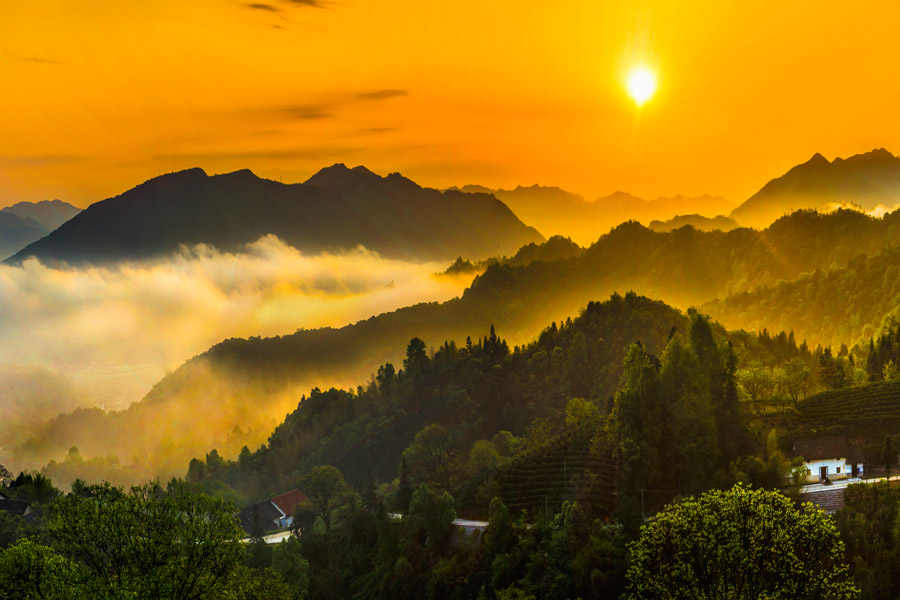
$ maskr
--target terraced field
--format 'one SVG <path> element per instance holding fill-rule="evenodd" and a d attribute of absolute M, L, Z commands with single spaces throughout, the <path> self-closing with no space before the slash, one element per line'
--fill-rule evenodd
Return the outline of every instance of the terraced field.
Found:
<path fill-rule="evenodd" d="M 522 457 L 496 474 L 503 500 L 511 512 L 527 511 L 532 514 L 545 511 L 557 511 L 564 501 L 577 501 L 582 504 L 590 504 L 596 514 L 610 514 L 614 506 L 615 464 L 610 453 L 602 453 L 609 458 L 600 458 L 590 452 L 590 436 L 582 431 L 559 438 L 551 444 Z"/>
<path fill-rule="evenodd" d="M 827 392 L 813 396 L 799 403 L 795 423 L 798 428 L 814 434 L 872 438 L 888 433 L 897 433 L 900 429 L 900 381 L 874 383 L 859 387 L 848 388 Z"/>

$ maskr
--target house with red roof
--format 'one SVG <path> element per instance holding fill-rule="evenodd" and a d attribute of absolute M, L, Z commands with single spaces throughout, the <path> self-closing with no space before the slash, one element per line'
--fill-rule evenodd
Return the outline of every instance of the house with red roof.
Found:
<path fill-rule="evenodd" d="M 241 525 L 249 535 L 260 534 L 277 529 L 284 529 L 291 526 L 293 522 L 293 512 L 295 507 L 308 501 L 304 493 L 297 489 L 293 489 L 270 499 L 247 507 L 240 511 L 239 518 Z"/>

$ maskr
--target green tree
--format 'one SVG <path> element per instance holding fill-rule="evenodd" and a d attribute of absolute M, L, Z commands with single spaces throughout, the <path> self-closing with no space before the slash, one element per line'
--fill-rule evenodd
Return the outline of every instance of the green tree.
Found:
<path fill-rule="evenodd" d="M 229 587 L 229 579 L 243 559 L 245 551 L 240 541 L 243 533 L 235 521 L 233 504 L 190 492 L 182 485 L 176 485 L 165 491 L 155 483 L 125 491 L 108 485 L 92 486 L 90 498 L 71 494 L 56 501 L 47 528 L 63 555 L 77 562 L 85 573 L 84 584 L 96 597 L 122 598 L 129 597 L 153 599 L 176 598 L 200 600 L 220 598 Z"/>
<path fill-rule="evenodd" d="M 413 337 L 410 341 L 407 347 L 406 353 L 406 357 L 403 362 L 404 369 L 407 375 L 416 375 L 422 373 L 427 367 L 429 358 L 426 353 L 425 341 L 417 337 Z"/>
<path fill-rule="evenodd" d="M 746 367 L 737 371 L 737 380 L 753 404 L 763 403 L 769 399 L 774 392 L 776 387 L 776 376 L 773 371 L 762 365 L 759 361 L 755 361 Z"/>
<path fill-rule="evenodd" d="M 645 352 L 641 344 L 632 344 L 625 359 L 623 375 L 614 402 L 610 423 L 611 434 L 618 471 L 617 483 L 619 495 L 618 513 L 621 520 L 631 527 L 640 520 L 640 490 L 659 478 L 660 470 L 659 448 L 662 435 L 661 427 L 669 420 L 659 399 L 659 365 L 655 357 Z"/>
<path fill-rule="evenodd" d="M 309 583 L 309 564 L 302 556 L 300 542 L 294 535 L 274 546 L 271 569 L 279 574 L 290 590 L 293 598 L 302 598 L 306 593 Z"/>
<path fill-rule="evenodd" d="M 576 429 L 594 420 L 597 415 L 597 408 L 595 404 L 582 398 L 573 398 L 568 401 L 566 408 L 565 419 L 566 426 L 573 429 Z"/>
<path fill-rule="evenodd" d="M 709 480 L 719 453 L 717 438 L 717 425 L 714 418 L 709 381 L 693 349 L 683 343 L 681 335 L 676 333 L 667 345 L 662 359 L 659 377 L 659 397 L 669 417 L 666 421 L 664 435 L 656 442 L 658 451 L 666 456 L 666 470 L 670 473 L 669 480 L 678 490 L 695 491 L 703 488 Z"/>
<path fill-rule="evenodd" d="M 402 456 L 411 472 L 421 481 L 429 483 L 446 490 L 450 490 L 456 467 L 456 451 L 451 434 L 446 428 L 437 424 L 431 424 L 426 426 L 416 434 L 408 448 L 403 451 Z"/>
<path fill-rule="evenodd" d="M 353 496 L 353 492 L 346 483 L 340 470 L 333 466 L 325 465 L 315 467 L 301 477 L 299 481 L 299 486 L 306 494 L 310 501 L 313 511 L 323 519 L 327 531 L 331 528 L 336 511 L 346 504 Z"/>
<path fill-rule="evenodd" d="M 697 498 L 690 497 L 668 507 L 641 529 L 640 538 L 630 546 L 632 562 L 627 574 L 630 599 L 706 598 L 847 599 L 856 597 L 858 591 L 847 579 L 848 568 L 843 562 L 844 548 L 833 520 L 807 502 L 800 510 L 786 497 L 777 492 L 751 489 L 738 485 L 727 491 L 710 491 Z"/>
<path fill-rule="evenodd" d="M 812 373 L 804 360 L 798 357 L 795 357 L 786 363 L 776 371 L 777 379 L 779 387 L 783 390 L 795 405 L 799 399 L 805 398 L 810 392 L 812 385 Z"/>
<path fill-rule="evenodd" d="M 883 377 L 885 381 L 893 381 L 900 380 L 900 368 L 895 364 L 893 360 L 888 360 L 883 369 Z"/>
<path fill-rule="evenodd" d="M 492 442 L 488 440 L 478 440 L 473 445 L 469 453 L 468 460 L 468 470 L 472 475 L 477 474 L 484 470 L 495 467 L 500 462 L 500 453 Z"/>
<path fill-rule="evenodd" d="M 0 598 L 12 600 L 56 600 L 89 599 L 89 595 L 81 592 L 79 584 L 83 576 L 79 565 L 56 553 L 53 549 L 30 540 L 25 539 L 16 544 L 0 552 Z"/>
<path fill-rule="evenodd" d="M 409 510 L 410 522 L 425 531 L 426 546 L 433 548 L 442 543 L 447 537 L 450 532 L 452 522 L 456 517 L 453 498 L 445 491 L 434 491 L 427 484 L 423 483 L 414 491 Z"/>

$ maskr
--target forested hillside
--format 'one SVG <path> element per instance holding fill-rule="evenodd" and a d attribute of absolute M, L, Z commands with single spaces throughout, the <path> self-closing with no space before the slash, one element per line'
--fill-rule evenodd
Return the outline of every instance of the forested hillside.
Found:
<path fill-rule="evenodd" d="M 728 328 L 743 328 L 753 331 L 765 329 L 775 330 L 792 329 L 796 337 L 829 345 L 852 344 L 863 338 L 867 338 L 898 322 L 900 303 L 900 246 L 891 246 L 872 256 L 858 255 L 843 267 L 823 270 L 819 269 L 789 281 L 783 281 L 706 303 L 701 308 Z"/>
<path fill-rule="evenodd" d="M 236 461 L 223 460 L 215 450 L 191 463 L 187 478 L 197 489 L 225 496 L 258 499 L 296 485 L 318 499 L 294 511 L 303 555 L 309 563 L 310 597 L 440 597 L 447 591 L 462 599 L 516 588 L 539 598 L 600 598 L 621 593 L 628 560 L 625 545 L 637 536 L 642 517 L 654 513 L 674 497 L 741 482 L 767 487 L 783 484 L 792 467 L 765 431 L 755 430 L 741 400 L 738 363 L 750 360 L 773 365 L 810 356 L 782 335 L 761 339 L 739 335 L 733 340 L 696 311 L 686 316 L 660 303 L 630 294 L 587 306 L 579 318 L 546 329 L 533 344 L 512 349 L 494 333 L 461 347 L 446 343 L 430 358 L 417 338 L 409 343 L 402 369 L 385 364 L 371 383 L 354 391 L 314 390 L 256 452 L 245 447 Z M 489 519 L 488 531 L 469 540 L 449 526 L 453 517 Z"/>
<path fill-rule="evenodd" d="M 900 213 L 892 213 L 879 220 L 854 211 L 843 210 L 825 215 L 805 210 L 779 220 L 763 232 L 740 228 L 729 232 L 701 232 L 688 227 L 660 234 L 633 222 L 619 226 L 586 250 L 568 258 L 532 261 L 522 266 L 498 264 L 489 267 L 461 297 L 444 303 L 421 304 L 391 312 L 339 329 L 302 330 L 284 337 L 225 340 L 168 375 L 140 402 L 123 412 L 107 415 L 96 409 L 59 417 L 17 453 L 23 464 L 39 466 L 51 458 L 62 460 L 71 446 L 77 446 L 87 458 L 116 454 L 123 463 L 136 463 L 151 471 L 168 472 L 202 450 L 216 445 L 232 457 L 244 443 L 261 443 L 272 426 L 311 387 L 346 386 L 364 381 L 385 362 L 399 363 L 408 340 L 418 336 L 430 346 L 450 339 L 460 346 L 467 337 L 495 326 L 512 345 L 527 344 L 551 321 L 564 321 L 594 299 L 632 290 L 683 309 L 717 298 L 846 264 L 857 254 L 877 254 L 895 241 Z M 796 340 L 812 346 L 833 341 L 841 335 L 821 326 Z M 877 327 L 884 315 L 871 315 L 872 322 L 839 326 L 851 345 L 867 326 Z M 729 327 L 755 330 L 755 322 L 728 321 Z M 149 419 L 160 425 L 156 435 L 149 435 L 142 423 Z M 104 431 L 103 443 L 94 433 Z"/>

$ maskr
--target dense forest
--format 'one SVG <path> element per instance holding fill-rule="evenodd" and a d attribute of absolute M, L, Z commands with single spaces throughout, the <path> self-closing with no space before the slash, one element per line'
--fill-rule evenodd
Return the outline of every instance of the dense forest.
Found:
<path fill-rule="evenodd" d="M 244 551 L 227 554 L 230 583 L 247 598 L 601 598 L 627 593 L 641 598 L 645 555 L 654 552 L 654 529 L 640 526 L 649 515 L 670 515 L 681 544 L 696 544 L 682 514 L 691 504 L 666 505 L 681 498 L 700 497 L 704 507 L 721 504 L 709 526 L 729 531 L 730 502 L 765 512 L 782 500 L 747 490 L 779 488 L 795 499 L 803 478 L 785 449 L 779 426 L 805 419 L 805 434 L 833 418 L 813 412 L 835 394 L 878 395 L 879 386 L 892 385 L 895 330 L 872 342 L 869 358 L 859 363 L 847 349 L 809 348 L 789 334 L 729 333 L 695 310 L 687 314 L 631 293 L 588 304 L 577 318 L 549 325 L 531 344 L 511 347 L 494 329 L 459 346 L 449 340 L 431 353 L 419 337 L 408 341 L 402 364 L 383 363 L 369 383 L 354 390 L 312 390 L 258 449 L 242 448 L 237 460 L 225 460 L 216 449 L 192 461 L 183 481 L 127 493 L 74 481 L 71 495 L 60 495 L 47 477 L 21 474 L 3 493 L 34 504 L 37 518 L 1 517 L 0 577 L 21 572 L 22 564 L 47 564 L 49 583 L 68 576 L 96 588 L 95 572 L 82 570 L 84 546 L 74 546 L 82 512 L 107 505 L 106 514 L 130 514 L 119 503 L 143 503 L 150 515 L 166 502 L 162 516 L 195 505 L 219 515 L 228 500 L 243 505 L 298 486 L 310 499 L 293 513 L 298 538 L 272 547 L 253 537 Z M 830 591 L 824 597 L 853 597 L 857 585 L 867 597 L 882 598 L 894 583 L 883 569 L 896 560 L 897 537 L 858 527 L 858 522 L 893 523 L 897 512 L 896 488 L 867 487 L 848 496 L 848 506 L 834 522 L 809 509 L 777 508 L 795 516 L 794 534 L 779 530 L 766 535 L 809 535 L 809 544 L 825 544 L 828 560 L 802 553 L 776 559 L 801 574 L 822 573 Z M 139 587 L 159 574 L 132 554 L 122 557 L 128 585 Z M 467 534 L 451 524 L 456 517 L 484 519 L 488 529 Z M 236 534 L 226 529 L 217 547 L 227 549 Z M 760 389 L 761 372 L 773 377 L 772 388 Z M 725 495 L 706 496 L 709 489 L 732 490 Z M 219 500 L 189 500 L 200 493 Z M 900 429 L 900 413 L 888 422 Z M 73 448 L 66 462 L 79 460 Z"/>

